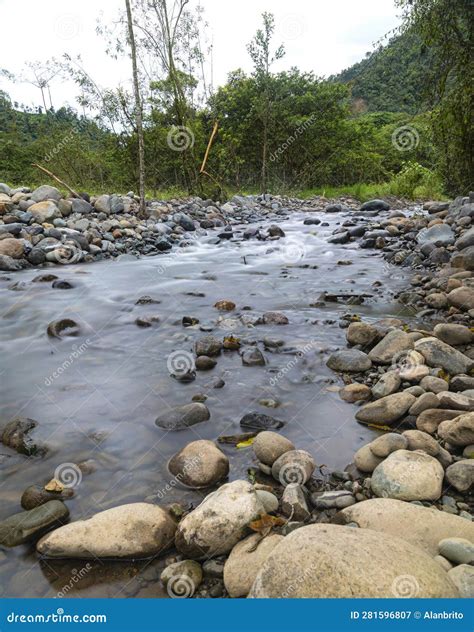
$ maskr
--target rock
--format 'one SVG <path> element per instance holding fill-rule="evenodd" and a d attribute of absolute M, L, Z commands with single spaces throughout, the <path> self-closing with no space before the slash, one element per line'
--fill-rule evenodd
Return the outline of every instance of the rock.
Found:
<path fill-rule="evenodd" d="M 110 214 L 111 209 L 110 196 L 108 195 L 100 195 L 95 201 L 94 205 L 95 209 L 97 212 L 101 212 L 106 214 Z"/>
<path fill-rule="evenodd" d="M 474 227 L 468 230 L 456 241 L 455 246 L 458 250 L 463 250 L 470 247 L 474 246 Z"/>
<path fill-rule="evenodd" d="M 81 198 L 74 198 L 71 202 L 72 213 L 84 214 L 88 214 L 92 212 L 93 208 L 91 204 L 85 200 Z"/>
<path fill-rule="evenodd" d="M 474 599 L 474 568 L 471 566 L 466 564 L 462 564 L 448 571 L 448 577 L 457 588 L 461 598 Z"/>
<path fill-rule="evenodd" d="M 390 205 L 386 202 L 382 200 L 378 199 L 373 199 L 375 200 L 368 201 L 363 204 L 360 209 L 361 212 L 372 211 L 390 211 Z"/>
<path fill-rule="evenodd" d="M 447 297 L 445 293 L 441 292 L 434 292 L 425 297 L 425 303 L 433 309 L 440 310 L 446 308 L 448 304 Z"/>
<path fill-rule="evenodd" d="M 410 406 L 409 413 L 411 415 L 417 416 L 425 410 L 434 409 L 440 406 L 440 402 L 436 395 L 432 392 L 428 392 L 423 394 L 419 397 L 417 399 L 411 407 Z"/>
<path fill-rule="evenodd" d="M 22 265 L 19 261 L 14 259 L 11 257 L 3 255 L 0 255 L 0 271 L 12 272 L 17 271 L 22 269 Z"/>
<path fill-rule="evenodd" d="M 192 403 L 181 406 L 178 406 L 171 409 L 162 414 L 155 420 L 155 424 L 159 427 L 168 430 L 181 430 L 202 422 L 208 420 L 210 417 L 210 413 L 207 407 L 201 403 Z"/>
<path fill-rule="evenodd" d="M 474 411 L 460 415 L 453 419 L 441 422 L 438 428 L 438 435 L 443 439 L 452 445 L 462 447 L 469 445 L 474 443 Z"/>
<path fill-rule="evenodd" d="M 281 505 L 281 511 L 288 519 L 300 522 L 307 520 L 310 516 L 304 492 L 301 486 L 297 483 L 291 483 L 285 487 L 282 498 Z"/>
<path fill-rule="evenodd" d="M 371 424 L 392 424 L 399 419 L 403 417 L 415 401 L 416 398 L 413 395 L 403 392 L 386 396 L 374 402 L 365 405 L 359 409 L 355 416 L 358 421 Z"/>
<path fill-rule="evenodd" d="M 445 558 L 442 556 L 438 555 L 434 557 L 434 560 L 438 562 L 447 573 L 453 567 L 451 563 Z"/>
<path fill-rule="evenodd" d="M 240 426 L 243 428 L 247 428 L 253 430 L 257 430 L 278 429 L 284 426 L 284 422 L 262 413 L 252 412 L 244 415 L 240 421 Z"/>
<path fill-rule="evenodd" d="M 474 544 L 470 541 L 464 538 L 453 537 L 444 539 L 439 542 L 439 553 L 444 557 L 456 565 L 461 564 L 470 564 L 474 563 Z"/>
<path fill-rule="evenodd" d="M 60 500 L 53 500 L 33 509 L 15 514 L 0 522 L 0 545 L 8 547 L 13 547 L 23 544 L 45 530 L 55 525 L 64 524 L 69 516 L 69 510 Z"/>
<path fill-rule="evenodd" d="M 350 491 L 330 491 L 326 492 L 312 494 L 311 501 L 314 507 L 319 510 L 334 509 L 342 509 L 352 505 L 356 502 L 354 497 Z"/>
<path fill-rule="evenodd" d="M 197 356 L 203 356 L 214 357 L 220 354 L 222 347 L 222 342 L 213 336 L 204 336 L 196 342 L 195 351 Z"/>
<path fill-rule="evenodd" d="M 407 542 L 396 537 L 388 536 L 366 529 L 357 529 L 330 524 L 316 524 L 303 527 L 291 533 L 273 549 L 261 568 L 249 593 L 249 598 L 382 598 L 409 597 L 428 598 L 455 597 L 459 594 L 445 572 L 428 554 Z"/>
<path fill-rule="evenodd" d="M 223 578 L 225 560 L 223 556 L 217 559 L 207 559 L 203 562 L 202 566 L 205 576 L 210 578 L 219 579 Z"/>
<path fill-rule="evenodd" d="M 346 335 L 347 341 L 352 345 L 360 345 L 364 347 L 371 346 L 376 341 L 379 336 L 379 330 L 372 325 L 362 322 L 354 322 L 349 325 Z"/>
<path fill-rule="evenodd" d="M 284 453 L 272 464 L 272 474 L 273 478 L 285 486 L 294 483 L 304 485 L 311 477 L 316 466 L 313 457 L 307 452 L 303 450 L 293 450 Z"/>
<path fill-rule="evenodd" d="M 283 314 L 279 312 L 267 312 L 263 314 L 263 324 L 268 325 L 285 325 L 289 324 L 288 318 Z"/>
<path fill-rule="evenodd" d="M 275 461 L 286 452 L 293 451 L 295 447 L 292 442 L 282 435 L 269 431 L 263 431 L 258 434 L 253 443 L 253 450 L 258 460 L 267 465 L 272 466 Z"/>
<path fill-rule="evenodd" d="M 474 399 L 464 394 L 458 393 L 447 392 L 443 392 L 437 395 L 440 407 L 453 410 L 466 411 L 474 411 Z"/>
<path fill-rule="evenodd" d="M 346 386 L 339 391 L 340 398 L 349 403 L 354 403 L 358 401 L 366 401 L 370 399 L 372 394 L 370 388 L 364 384 L 353 383 Z"/>
<path fill-rule="evenodd" d="M 234 310 L 236 306 L 234 302 L 226 300 L 221 300 L 217 302 L 216 302 L 214 306 L 217 310 L 222 311 L 232 311 Z"/>
<path fill-rule="evenodd" d="M 469 358 L 457 350 L 438 339 L 433 337 L 428 337 L 417 341 L 414 348 L 423 355 L 427 364 L 432 367 L 441 367 L 447 372 L 452 375 L 463 374 L 468 373 L 469 369 L 474 365 L 474 361 Z"/>
<path fill-rule="evenodd" d="M 401 383 L 401 379 L 399 373 L 395 371 L 389 371 L 384 374 L 372 389 L 372 394 L 375 399 L 380 399 L 397 392 L 399 390 Z"/>
<path fill-rule="evenodd" d="M 398 356 L 404 352 L 413 349 L 414 344 L 412 338 L 406 333 L 400 330 L 396 329 L 389 332 L 369 353 L 369 358 L 374 362 L 378 364 L 391 364 L 392 361 L 397 362 Z"/>
<path fill-rule="evenodd" d="M 47 185 L 42 185 L 34 190 L 31 195 L 31 199 L 36 202 L 40 203 L 47 200 L 54 200 L 59 201 L 62 196 L 60 192 L 57 188 Z"/>
<path fill-rule="evenodd" d="M 191 560 L 184 560 L 179 562 L 173 563 L 166 567 L 161 574 L 160 579 L 167 591 L 168 595 L 172 598 L 191 598 L 201 583 L 203 575 L 201 565 L 195 561 Z"/>
<path fill-rule="evenodd" d="M 378 437 L 369 444 L 370 449 L 375 456 L 382 459 L 387 457 L 388 455 L 397 450 L 404 450 L 407 448 L 408 442 L 406 437 L 402 435 L 394 433 L 387 433 Z"/>
<path fill-rule="evenodd" d="M 176 524 L 167 511 L 156 505 L 141 502 L 120 506 L 100 512 L 88 519 L 73 522 L 58 529 L 43 537 L 37 544 L 38 553 L 51 558 L 79 558 L 83 559 L 100 558 L 111 558 L 116 559 L 149 557 L 157 555 L 168 549 L 173 543 L 173 537 L 176 530 Z"/>
<path fill-rule="evenodd" d="M 441 378 L 436 377 L 432 376 L 426 376 L 421 380 L 420 385 L 424 390 L 434 393 L 438 393 L 449 390 L 449 386 L 446 381 Z"/>
<path fill-rule="evenodd" d="M 13 259 L 21 259 L 24 254 L 24 247 L 21 241 L 14 238 L 8 238 L 0 241 L 0 255 L 4 255 Z"/>
<path fill-rule="evenodd" d="M 411 451 L 420 450 L 431 456 L 435 456 L 438 455 L 440 447 L 436 440 L 427 433 L 417 430 L 407 430 L 401 435 L 407 440 L 407 449 Z"/>
<path fill-rule="evenodd" d="M 275 495 L 270 492 L 260 489 L 256 489 L 256 493 L 258 498 L 262 504 L 267 514 L 268 513 L 273 513 L 277 511 L 279 507 L 279 503 L 278 499 Z M 269 475 L 271 475 L 271 468 L 269 468 Z"/>
<path fill-rule="evenodd" d="M 415 546 L 422 549 L 432 556 L 438 555 L 438 541 L 450 537 L 459 537 L 474 541 L 474 523 L 458 516 L 439 510 L 434 507 L 424 507 L 420 505 L 391 499 L 377 498 L 358 503 L 338 513 L 334 520 L 341 524 L 356 523 L 360 528 L 374 530 L 392 536 L 398 536 L 406 540 Z"/>
<path fill-rule="evenodd" d="M 448 294 L 447 299 L 450 305 L 462 310 L 466 311 L 474 309 L 474 289 L 470 287 L 464 287 L 464 286 L 453 290 Z"/>
<path fill-rule="evenodd" d="M 265 359 L 262 353 L 259 349 L 255 347 L 256 348 L 246 349 L 244 350 L 241 357 L 242 359 L 242 364 L 245 366 L 263 366 L 266 364 Z"/>
<path fill-rule="evenodd" d="M 354 463 L 359 471 L 366 473 L 372 473 L 378 465 L 382 462 L 383 458 L 376 457 L 373 453 L 370 448 L 370 444 L 367 444 L 359 449 L 354 456 Z"/>
<path fill-rule="evenodd" d="M 218 363 L 214 359 L 207 356 L 198 356 L 195 363 L 196 369 L 202 371 L 212 370 L 216 365 Z"/>
<path fill-rule="evenodd" d="M 446 470 L 446 478 L 447 482 L 460 492 L 466 492 L 470 490 L 474 484 L 474 460 L 471 458 L 458 461 L 451 465 Z"/>
<path fill-rule="evenodd" d="M 17 417 L 8 422 L 3 431 L 1 437 L 2 443 L 21 454 L 24 454 L 30 456 L 37 454 L 39 450 L 39 446 L 29 435 L 32 430 L 37 427 L 38 422 L 29 418 Z"/>
<path fill-rule="evenodd" d="M 454 410 L 436 409 L 429 409 L 424 411 L 417 417 L 416 424 L 417 429 L 430 434 L 434 434 L 437 430 L 439 425 L 444 421 L 453 419 L 459 416 L 459 411 Z"/>
<path fill-rule="evenodd" d="M 463 325 L 446 323 L 436 324 L 433 332 L 436 337 L 451 346 L 464 345 L 470 344 L 474 337 L 470 329 Z"/>
<path fill-rule="evenodd" d="M 44 202 L 39 202 L 29 207 L 28 212 L 32 214 L 38 223 L 42 223 L 49 222 L 56 218 L 60 216 L 59 210 L 55 203 L 51 201 L 42 201 Z"/>
<path fill-rule="evenodd" d="M 342 350 L 337 352 L 332 355 L 327 362 L 327 366 L 334 371 L 345 372 L 361 372 L 366 371 L 371 368 L 372 363 L 368 355 L 363 352 L 356 349 L 350 349 L 348 350 Z"/>
<path fill-rule="evenodd" d="M 420 245 L 430 243 L 436 246 L 448 246 L 454 244 L 455 240 L 455 236 L 450 227 L 446 224 L 436 224 L 430 228 L 424 229 L 418 233 L 417 240 Z"/>
<path fill-rule="evenodd" d="M 74 489 L 65 487 L 61 492 L 53 492 L 45 490 L 44 488 L 36 485 L 32 485 L 23 492 L 20 503 L 23 509 L 30 510 L 45 504 L 52 500 L 66 500 L 70 498 L 74 495 Z"/>
<path fill-rule="evenodd" d="M 232 598 L 246 597 L 250 590 L 261 567 L 275 547 L 285 538 L 277 534 L 271 534 L 262 539 L 261 534 L 253 534 L 236 544 L 225 564 L 224 569 L 224 583 L 227 591 Z"/>
<path fill-rule="evenodd" d="M 450 389 L 453 391 L 461 391 L 474 390 L 474 378 L 466 375 L 459 375 L 455 377 L 450 381 Z"/>
<path fill-rule="evenodd" d="M 408 501 L 419 500 L 436 500 L 441 497 L 444 471 L 439 462 L 432 457 L 421 452 L 412 452 L 405 450 L 399 450 L 389 455 L 374 471 L 371 478 L 371 488 L 374 494 L 378 496 Z"/>
<path fill-rule="evenodd" d="M 66 318 L 51 322 L 47 328 L 47 334 L 51 337 L 60 339 L 61 338 L 69 336 L 74 337 L 80 335 L 80 327 L 74 320 Z"/>
<path fill-rule="evenodd" d="M 229 461 L 223 452 L 220 451 L 212 441 L 204 440 L 199 440 L 190 443 L 179 452 L 172 457 L 168 466 L 170 472 L 183 484 L 193 488 L 203 488 L 213 485 L 226 478 L 229 472 Z"/>
<path fill-rule="evenodd" d="M 175 540 L 177 549 L 182 553 L 192 558 L 209 558 L 224 554 L 230 551 L 244 535 L 249 524 L 265 513 L 264 507 L 258 498 L 252 485 L 245 481 L 238 480 L 231 483 L 225 484 L 216 491 L 206 497 L 200 505 L 181 520 L 178 527 Z"/>

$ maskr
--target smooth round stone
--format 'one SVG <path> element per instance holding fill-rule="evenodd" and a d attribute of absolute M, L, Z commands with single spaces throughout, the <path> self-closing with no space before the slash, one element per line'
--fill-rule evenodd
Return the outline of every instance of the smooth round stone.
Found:
<path fill-rule="evenodd" d="M 176 478 L 180 482 L 189 487 L 196 488 L 203 488 L 211 486 L 226 478 L 229 472 L 229 461 L 227 457 L 212 441 L 204 440 L 199 440 L 190 443 L 170 459 L 168 466 L 169 470 Z"/>
<path fill-rule="evenodd" d="M 474 544 L 468 540 L 463 538 L 447 538 L 439 541 L 439 554 L 455 564 L 470 564 L 474 562 Z"/>
<path fill-rule="evenodd" d="M 359 471 L 366 473 L 372 473 L 378 465 L 382 462 L 383 458 L 376 457 L 373 453 L 370 447 L 370 444 L 366 444 L 368 445 L 363 446 L 355 453 L 354 458 L 354 463 Z"/>
<path fill-rule="evenodd" d="M 354 322 L 349 325 L 346 335 L 347 341 L 352 345 L 360 345 L 364 347 L 369 346 L 379 337 L 379 330 L 372 325 L 362 322 Z"/>
<path fill-rule="evenodd" d="M 473 339 L 473 334 L 469 328 L 463 325 L 446 323 L 436 324 L 433 332 L 435 336 L 447 344 L 453 346 L 470 344 Z"/>
<path fill-rule="evenodd" d="M 339 391 L 339 395 L 341 399 L 349 403 L 354 403 L 358 401 L 366 401 L 370 399 L 372 394 L 370 389 L 367 385 L 355 383 L 353 383 L 344 387 Z"/>
<path fill-rule="evenodd" d="M 409 414 L 417 416 L 425 410 L 438 408 L 440 406 L 440 402 L 438 398 L 435 394 L 431 392 L 427 392 L 418 397 L 414 403 L 409 410 Z"/>
<path fill-rule="evenodd" d="M 267 465 L 272 466 L 277 459 L 285 453 L 293 450 L 296 448 L 291 441 L 285 437 L 277 433 L 269 431 L 263 431 L 258 434 L 253 443 L 253 449 L 256 456 L 259 461 Z"/>
<path fill-rule="evenodd" d="M 370 358 L 364 353 L 356 349 L 351 349 L 347 350 L 342 350 L 335 353 L 331 356 L 327 362 L 327 366 L 334 371 L 343 372 L 361 372 L 369 370 L 372 365 Z"/>
<path fill-rule="evenodd" d="M 279 481 L 284 486 L 295 483 L 303 485 L 310 479 L 316 466 L 313 457 L 307 452 L 303 450 L 294 450 L 283 453 L 273 464 L 272 469 L 272 475 L 275 480 Z"/>
<path fill-rule="evenodd" d="M 0 545 L 8 547 L 13 547 L 26 543 L 36 535 L 47 529 L 55 525 L 60 525 L 65 523 L 69 516 L 69 510 L 60 500 L 52 500 L 28 511 L 20 512 L 9 517 L 0 522 Z"/>
<path fill-rule="evenodd" d="M 394 433 L 387 433 L 378 437 L 369 444 L 370 449 L 375 456 L 379 458 L 385 458 L 394 451 L 408 448 L 407 447 L 407 440 L 403 435 Z"/>
<path fill-rule="evenodd" d="M 467 413 L 461 414 L 453 419 L 441 422 L 438 427 L 438 435 L 443 439 L 452 445 L 462 447 L 474 443 L 474 412 L 469 412 Z"/>
<path fill-rule="evenodd" d="M 448 577 L 458 589 L 461 598 L 474 599 L 474 567 L 466 564 L 462 564 L 448 571 Z"/>
<path fill-rule="evenodd" d="M 389 371 L 382 376 L 379 380 L 372 388 L 372 394 L 375 399 L 380 399 L 392 394 L 396 393 L 399 389 L 401 384 L 401 379 L 398 372 L 394 371 Z"/>
<path fill-rule="evenodd" d="M 265 511 L 268 513 L 273 513 L 277 511 L 279 506 L 279 502 L 277 497 L 273 494 L 265 490 L 261 490 L 257 489 L 256 494 L 258 498 L 264 507 Z"/>
<path fill-rule="evenodd" d="M 446 478 L 447 482 L 460 492 L 467 492 L 474 484 L 474 459 L 464 459 L 451 464 L 446 470 Z"/>
<path fill-rule="evenodd" d="M 208 420 L 210 417 L 210 413 L 208 409 L 203 403 L 194 403 L 176 407 L 168 411 L 161 415 L 155 420 L 155 424 L 161 428 L 168 430 L 181 430 L 202 422 Z"/>
<path fill-rule="evenodd" d="M 195 351 L 197 356 L 203 356 L 214 357 L 220 354 L 222 347 L 222 342 L 218 339 L 213 336 L 205 336 L 196 342 Z"/>
<path fill-rule="evenodd" d="M 40 506 L 52 500 L 66 500 L 74 495 L 74 490 L 71 488 L 65 488 L 60 492 L 50 492 L 41 487 L 36 485 L 32 485 L 23 492 L 20 503 L 23 509 L 30 510 Z"/>
<path fill-rule="evenodd" d="M 195 362 L 196 369 L 202 371 L 207 371 L 212 369 L 216 366 L 217 362 L 214 359 L 207 356 L 198 356 Z"/>
<path fill-rule="evenodd" d="M 193 560 L 185 560 L 168 565 L 161 574 L 160 579 L 167 591 L 168 595 L 172 598 L 191 598 L 202 581 L 203 574 L 201 566 L 199 563 Z"/>
<path fill-rule="evenodd" d="M 365 423 L 384 424 L 392 424 L 406 414 L 415 401 L 415 396 L 402 392 L 390 395 L 368 404 L 359 409 L 355 416 L 357 420 Z"/>
<path fill-rule="evenodd" d="M 437 441 L 429 434 L 418 430 L 409 430 L 404 432 L 402 436 L 404 436 L 407 442 L 407 448 L 412 451 L 421 450 L 431 456 L 436 456 L 439 452 L 440 447 Z"/>
<path fill-rule="evenodd" d="M 426 376 L 421 380 L 420 385 L 425 391 L 428 391 L 436 394 L 445 391 L 449 391 L 449 386 L 447 382 L 441 378 L 433 376 Z"/>
<path fill-rule="evenodd" d="M 263 366 L 266 364 L 265 359 L 262 353 L 257 347 L 250 349 L 245 349 L 242 353 L 242 364 L 245 366 Z"/>

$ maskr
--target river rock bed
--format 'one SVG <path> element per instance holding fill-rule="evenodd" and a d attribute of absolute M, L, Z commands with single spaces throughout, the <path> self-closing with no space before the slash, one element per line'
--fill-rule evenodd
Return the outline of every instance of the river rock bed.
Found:
<path fill-rule="evenodd" d="M 405 210 L 406 204 L 375 200 L 362 207 L 352 200 L 299 202 L 274 198 L 239 198 L 219 207 L 197 200 L 160 205 L 166 220 L 136 218 L 136 200 L 120 198 L 127 223 L 134 217 L 134 229 L 121 225 L 113 240 L 90 237 L 120 207 L 116 199 L 66 200 L 45 186 L 31 193 L 3 189 L 4 229 L 2 264 L 10 271 L 40 265 L 85 262 L 126 253 L 150 254 L 182 245 L 202 231 L 212 231 L 211 244 L 231 240 L 283 241 L 286 235 L 277 222 L 295 211 L 304 212 L 303 225 L 319 227 L 326 214 L 341 219 L 327 243 L 379 252 L 389 263 L 413 269 L 412 290 L 397 293 L 405 315 L 365 320 L 363 307 L 380 289 L 375 280 L 372 292 L 340 291 L 330 286 L 312 301 L 310 309 L 323 310 L 334 303 L 349 308 L 337 324 L 346 341 L 322 352 L 340 401 L 354 406 L 353 424 L 359 424 L 372 438 L 354 453 L 353 462 L 340 469 L 329 468 L 312 454 L 302 437 L 295 441 L 275 399 L 261 400 L 268 413 L 254 410 L 241 416 L 237 435 L 223 432 L 213 439 L 183 441 L 166 464 L 171 477 L 190 490 L 200 490 L 202 502 L 167 502 L 155 495 L 103 509 L 98 498 L 97 509 L 82 520 L 67 509 L 74 489 L 60 471 L 42 485 L 34 476 L 20 500 L 24 511 L 10 515 L 0 522 L 0 562 L 10 547 L 32 546 L 47 574 L 62 564 L 61 577 L 77 577 L 77 589 L 102 573 L 105 581 L 129 577 L 121 594 L 132 596 L 207 597 L 473 597 L 474 550 L 474 368 L 472 232 L 473 203 L 470 197 Z M 274 353 L 281 353 L 291 317 L 277 309 L 238 309 L 230 286 L 228 294 L 213 305 L 225 332 L 190 315 L 179 324 L 196 335 L 189 352 L 169 369 L 169 379 L 187 388 L 209 372 L 209 389 L 157 416 L 155 425 L 167 433 L 187 432 L 213 422 L 212 390 L 225 388 L 225 379 L 213 375 L 224 360 L 242 365 L 244 371 L 266 371 Z M 41 459 L 55 448 L 37 439 L 38 421 L 17 416 L 2 427 L 2 444 L 26 459 Z M 59 340 L 82 335 L 80 326 L 71 318 L 49 322 L 47 336 Z M 41 223 L 19 216 L 45 201 L 52 214 Z M 69 229 L 83 212 L 90 223 L 80 232 L 88 243 L 67 230 L 60 234 L 50 230 Z M 83 461 L 70 468 L 72 476 L 88 477 L 95 464 Z M 151 315 L 135 321 L 140 328 L 151 329 L 160 322 Z M 41 262 L 27 258 L 42 242 L 49 239 Z M 145 294 L 137 302 L 149 309 L 160 302 Z M 246 466 L 234 474 L 234 457 L 243 453 Z M 77 260 L 53 254 L 62 249 L 79 253 Z M 350 269 L 351 259 L 340 259 L 338 265 Z M 70 208 L 69 215 L 56 216 L 57 210 Z M 93 573 L 76 570 L 97 565 Z M 305 267 L 304 257 L 297 258 L 296 266 Z M 242 326 L 251 332 L 251 338 L 241 334 Z M 243 230 L 243 224 L 263 223 Z M 103 248 L 103 240 L 116 246 Z"/>

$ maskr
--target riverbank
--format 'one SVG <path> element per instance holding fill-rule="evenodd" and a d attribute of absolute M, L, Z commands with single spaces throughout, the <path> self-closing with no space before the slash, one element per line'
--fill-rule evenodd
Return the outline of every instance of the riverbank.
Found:
<path fill-rule="evenodd" d="M 86 568 L 66 592 L 134 596 L 260 597 L 351 596 L 452 596 L 469 591 L 470 546 L 453 538 L 472 541 L 472 332 L 470 246 L 471 205 L 467 199 L 428 215 L 419 209 L 388 210 L 383 202 L 363 207 L 350 199 L 338 204 L 287 203 L 269 197 L 265 214 L 260 205 L 247 216 L 227 216 L 233 231 L 221 226 L 178 234 L 189 246 L 141 260 L 59 267 L 50 261 L 55 279 L 34 280 L 45 271 L 21 270 L 4 280 L 1 290 L 7 299 L 2 349 L 7 365 L 4 416 L 14 419 L 20 405 L 36 422 L 13 424 L 3 436 L 6 503 L 0 533 L 18 536 L 3 549 L 7 594 L 21 594 L 21 577 L 13 571 L 23 550 L 40 596 L 58 592 Z M 29 404 L 8 374 L 17 353 L 21 364 L 34 366 L 35 377 L 20 369 L 22 389 L 30 400 L 37 385 L 42 389 Z M 127 370 L 109 385 L 104 377 L 126 359 Z M 415 268 L 414 295 L 406 301 L 407 274 Z M 40 567 L 49 585 L 47 590 L 35 571 Z M 428 298 L 443 292 L 445 301 Z"/>

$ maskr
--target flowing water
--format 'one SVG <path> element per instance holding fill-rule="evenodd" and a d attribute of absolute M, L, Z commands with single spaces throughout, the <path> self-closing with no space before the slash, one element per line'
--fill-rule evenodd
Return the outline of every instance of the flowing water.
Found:
<path fill-rule="evenodd" d="M 26 271 L 1 277 L 0 344 L 1 361 L 0 418 L 3 424 L 17 414 L 40 422 L 33 436 L 49 447 L 46 456 L 26 458 L 0 445 L 0 520 L 21 510 L 20 497 L 28 485 L 47 483 L 59 465 L 88 462 L 69 507 L 73 521 L 111 507 L 137 501 L 197 503 L 206 493 L 180 489 L 167 470 L 167 460 L 189 441 L 242 433 L 239 422 L 244 413 L 257 410 L 285 421 L 284 434 L 315 457 L 317 464 L 337 469 L 349 464 L 356 449 L 371 439 L 373 431 L 354 422 L 354 407 L 341 401 L 333 386 L 342 383 L 325 365 L 329 352 L 345 345 L 345 331 L 339 325 L 342 314 L 355 313 L 368 320 L 400 316 L 401 307 L 392 296 L 406 281 L 404 271 L 385 264 L 380 252 L 359 249 L 357 244 L 329 245 L 326 239 L 342 220 L 340 216 L 319 214 L 330 226 L 303 226 L 304 215 L 296 214 L 280 223 L 287 236 L 279 241 L 237 240 L 212 244 L 212 234 L 197 236 L 192 245 L 159 256 Z M 5 596 L 163 596 L 159 583 L 160 563 L 127 563 L 39 560 L 32 544 L 0 551 L 0 591 Z M 285 341 L 279 352 L 265 350 L 266 367 L 244 367 L 237 352 L 224 352 L 212 372 L 198 372 L 195 382 L 181 383 L 169 376 L 170 355 L 177 351 L 187 358 L 196 339 L 205 334 L 198 327 L 183 328 L 182 317 L 193 317 L 220 338 L 231 333 L 244 341 L 261 343 L 265 336 Z M 206 393 L 211 419 L 181 432 L 167 432 L 155 426 L 154 419 L 170 407 L 190 402 L 195 393 Z M 231 462 L 230 479 L 247 477 L 247 468 L 253 465 L 252 450 L 222 445 Z M 60 318 L 71 318 L 81 325 L 81 335 L 60 340 L 47 337 L 47 324 Z M 374 295 L 359 306 L 329 301 L 325 306 L 311 307 L 323 291 Z M 283 311 L 291 324 L 246 326 L 237 319 L 240 314 L 250 316 L 268 311 Z M 49 271 L 74 284 L 71 290 L 52 289 L 51 283 L 31 283 L 34 277 Z M 220 299 L 232 300 L 238 308 L 223 315 L 212 306 Z M 138 316 L 158 316 L 160 321 L 147 329 L 135 325 Z M 150 295 L 159 304 L 135 305 L 142 295 Z M 279 408 L 269 409 L 260 404 L 261 400 L 275 400 Z M 219 376 L 226 384 L 217 390 L 210 383 Z M 353 265 L 337 265 L 340 260 L 351 260 Z"/>

